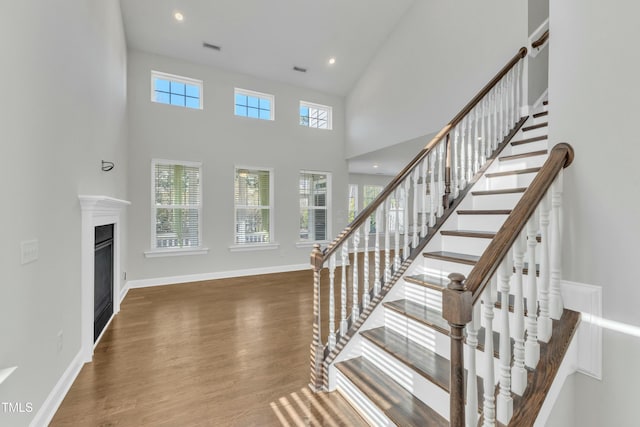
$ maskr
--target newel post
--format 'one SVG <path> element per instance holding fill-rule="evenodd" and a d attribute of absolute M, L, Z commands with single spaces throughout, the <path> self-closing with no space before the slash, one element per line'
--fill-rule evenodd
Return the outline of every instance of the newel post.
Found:
<path fill-rule="evenodd" d="M 321 391 L 323 386 L 323 377 L 322 373 L 323 367 L 324 350 L 322 345 L 321 336 L 320 286 L 320 275 L 323 263 L 323 255 L 319 244 L 314 244 L 310 259 L 311 266 L 313 270 L 313 284 L 314 288 L 313 295 L 313 338 L 310 349 L 311 375 L 310 387 L 315 391 Z"/>
<path fill-rule="evenodd" d="M 450 326 L 450 340 L 451 344 L 450 357 L 451 364 L 450 381 L 450 427 L 465 427 L 464 365 L 463 348 L 463 330 L 466 324 L 472 320 L 472 293 L 466 290 L 463 283 L 465 276 L 458 273 L 451 273 L 449 276 L 450 282 L 447 288 L 443 290 L 443 316 L 448 322 Z"/>

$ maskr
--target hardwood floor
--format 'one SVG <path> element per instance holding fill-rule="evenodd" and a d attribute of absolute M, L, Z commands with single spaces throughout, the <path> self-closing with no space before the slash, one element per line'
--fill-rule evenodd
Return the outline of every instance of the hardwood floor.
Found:
<path fill-rule="evenodd" d="M 309 349 L 312 327 L 312 284 L 310 271 L 265 275 L 131 290 L 96 349 L 93 362 L 85 365 L 52 421 L 51 426 L 340 426 L 363 426 L 367 425 L 337 393 L 313 394 L 309 388 Z"/>

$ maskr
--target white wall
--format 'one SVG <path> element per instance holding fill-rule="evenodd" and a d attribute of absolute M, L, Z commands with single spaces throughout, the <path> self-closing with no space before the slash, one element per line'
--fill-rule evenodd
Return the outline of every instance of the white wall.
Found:
<path fill-rule="evenodd" d="M 485 1 L 463 0 L 454 2 L 442 1 L 416 1 L 380 50 L 348 96 L 346 104 L 347 126 L 346 154 L 349 158 L 420 136 L 436 132 L 452 119 L 460 110 L 527 41 L 527 2 L 523 0 L 495 0 Z"/>
<path fill-rule="evenodd" d="M 81 220 L 78 194 L 99 194 L 126 199 L 126 49 L 118 0 L 94 2 L 63 0 L 52 2 L 23 0 L 3 3 L 0 37 L 2 96 L 0 100 L 0 158 L 3 162 L 0 174 L 4 193 L 0 221 L 3 227 L 0 243 L 1 282 L 0 287 L 0 368 L 18 365 L 18 369 L 0 388 L 0 402 L 32 402 L 33 412 L 20 415 L 10 415 L 0 410 L 0 426 L 20 426 L 28 424 L 80 348 L 80 242 Z M 39 260 L 25 265 L 20 265 L 20 241 L 39 239 Z M 116 162 L 113 172 L 105 173 L 100 170 L 100 159 Z M 57 349 L 57 333 L 63 330 L 63 347 L 60 353 Z"/>
<path fill-rule="evenodd" d="M 604 318 L 640 327 L 639 309 L 640 291 L 634 266 L 638 261 L 638 242 L 640 238 L 640 199 L 638 195 L 640 180 L 637 165 L 640 149 L 638 138 L 637 119 L 640 114 L 640 83 L 640 57 L 637 53 L 637 42 L 640 38 L 640 26 L 636 23 L 640 12 L 640 4 L 630 1 L 603 2 L 575 0 L 550 0 L 550 52 L 549 105 L 552 116 L 549 133 L 551 143 L 566 141 L 575 147 L 576 160 L 565 172 L 565 230 L 568 238 L 564 252 L 564 279 L 603 286 Z M 599 381 L 580 375 L 576 377 L 576 425 L 588 427 L 605 425 L 626 426 L 637 425 L 637 400 L 640 375 L 640 338 L 618 332 L 604 331 L 603 380 Z"/>
<path fill-rule="evenodd" d="M 128 280 L 136 280 L 303 264 L 308 264 L 310 248 L 297 248 L 299 219 L 298 176 L 300 169 L 332 172 L 333 226 L 330 233 L 331 239 L 346 225 L 347 164 L 344 158 L 344 111 L 342 98 L 288 85 L 136 51 L 129 51 L 129 109 L 131 146 L 129 164 L 131 212 Z M 150 167 L 153 158 L 195 161 L 203 162 L 203 242 L 210 250 L 207 255 L 185 256 L 166 258 L 145 258 L 144 253 L 150 249 L 151 196 Z M 277 250 L 242 252 L 230 252 L 228 247 L 234 243 L 234 209 L 233 205 L 234 169 L 235 165 L 275 168 L 275 241 L 281 245 Z M 204 80 L 204 111 L 192 110 L 150 102 L 150 70 L 155 70 Z M 275 94 L 275 122 L 233 116 L 234 87 Z M 300 100 L 333 106 L 333 130 L 329 131 L 303 127 L 298 124 Z"/>

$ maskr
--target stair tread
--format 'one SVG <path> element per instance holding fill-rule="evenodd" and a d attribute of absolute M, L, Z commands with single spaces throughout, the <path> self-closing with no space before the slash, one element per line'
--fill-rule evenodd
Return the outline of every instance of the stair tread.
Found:
<path fill-rule="evenodd" d="M 525 127 L 522 128 L 522 131 L 525 132 L 546 127 L 548 126 L 548 122 L 542 122 L 544 123 L 540 123 L 533 125 L 532 125 Z"/>
<path fill-rule="evenodd" d="M 533 114 L 533 118 L 537 118 L 541 117 L 546 116 L 548 115 L 548 111 L 544 111 L 537 113 Z"/>
<path fill-rule="evenodd" d="M 337 369 L 344 375 L 364 394 L 392 421 L 397 425 L 411 427 L 409 426 L 445 427 L 450 425 L 444 418 L 401 386 L 372 363 L 361 357 L 357 357 L 336 364 Z"/>
<path fill-rule="evenodd" d="M 496 236 L 496 232 L 489 231 L 469 230 L 442 230 L 440 234 L 447 236 L 469 237 L 472 238 L 482 238 L 491 239 Z"/>
<path fill-rule="evenodd" d="M 470 193 L 474 196 L 492 195 L 503 194 L 507 194 L 522 193 L 526 191 L 526 187 L 519 187 L 517 188 L 509 188 L 505 189 L 489 190 L 473 191 Z"/>
<path fill-rule="evenodd" d="M 508 171 L 504 171 L 492 173 L 485 174 L 486 177 L 489 178 L 506 176 L 515 175 L 520 175 L 525 174 L 536 173 L 540 171 L 542 167 L 533 167 L 531 168 L 521 169 Z"/>
<path fill-rule="evenodd" d="M 525 144 L 540 141 L 549 139 L 547 135 L 543 135 L 541 136 L 533 137 L 520 140 L 511 142 L 511 146 L 516 146 Z"/>
<path fill-rule="evenodd" d="M 536 151 L 525 153 L 513 155 L 503 156 L 498 158 L 499 161 L 507 161 L 519 159 L 523 158 L 539 156 L 548 154 L 548 150 L 538 150 L 540 151 Z"/>
<path fill-rule="evenodd" d="M 413 275 L 409 276 L 405 276 L 405 280 L 409 282 L 434 289 L 441 290 L 448 285 L 449 281 L 450 280 L 446 277 L 424 273 L 422 274 Z"/>
<path fill-rule="evenodd" d="M 488 210 L 479 209 L 475 210 L 474 209 L 471 209 L 467 210 L 459 210 L 456 212 L 460 215 L 507 215 L 511 214 L 511 210 L 507 209 Z"/>
<path fill-rule="evenodd" d="M 442 312 L 424 305 L 409 300 L 404 299 L 396 301 L 386 302 L 385 301 L 384 306 L 401 314 L 426 325 L 444 334 L 449 334 L 449 324 L 442 316 Z"/>
<path fill-rule="evenodd" d="M 480 257 L 475 255 L 464 254 L 445 251 L 438 251 L 436 252 L 429 252 L 423 253 L 423 257 L 438 259 L 448 261 L 456 262 L 469 265 L 475 265 Z"/>

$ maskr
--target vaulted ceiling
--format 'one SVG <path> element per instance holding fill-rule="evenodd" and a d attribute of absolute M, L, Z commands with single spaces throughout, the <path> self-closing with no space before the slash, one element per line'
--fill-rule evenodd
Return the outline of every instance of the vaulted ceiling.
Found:
<path fill-rule="evenodd" d="M 173 0 L 121 0 L 121 5 L 128 47 L 288 83 L 321 91 L 342 95 L 347 94 L 414 0 Z M 203 47 L 203 43 L 221 46 L 221 51 Z M 306 73 L 293 71 L 294 66 L 307 69 Z M 177 11 L 184 17 L 181 22 L 175 19 Z M 329 58 L 335 58 L 335 64 L 329 64 Z"/>

